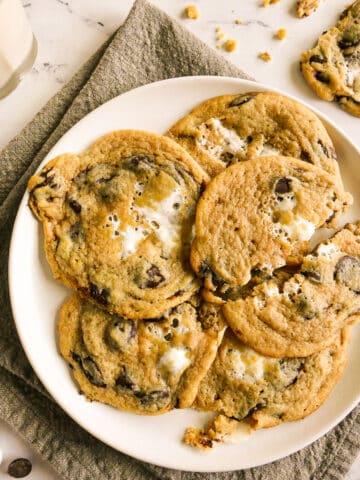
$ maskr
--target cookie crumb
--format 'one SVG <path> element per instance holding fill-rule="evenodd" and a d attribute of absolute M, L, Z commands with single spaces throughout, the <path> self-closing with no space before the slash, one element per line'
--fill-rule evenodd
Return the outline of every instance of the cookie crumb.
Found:
<path fill-rule="evenodd" d="M 240 18 L 236 18 L 238 19 L 235 19 L 235 24 L 239 25 L 243 23 L 241 19 Z"/>
<path fill-rule="evenodd" d="M 215 32 L 217 33 L 222 32 L 222 27 L 218 26 L 216 27 L 215 28 Z"/>
<path fill-rule="evenodd" d="M 258 56 L 260 58 L 266 62 L 270 62 L 271 60 L 271 55 L 267 52 L 260 52 Z"/>
<path fill-rule="evenodd" d="M 276 34 L 276 38 L 280 39 L 278 40 L 283 40 L 287 35 L 287 30 L 283 28 L 282 28 L 278 30 Z"/>
<path fill-rule="evenodd" d="M 281 0 L 262 0 L 261 6 L 262 5 L 263 7 L 267 7 L 268 5 L 277 3 Z"/>
<path fill-rule="evenodd" d="M 236 49 L 237 45 L 237 41 L 234 39 L 229 39 L 225 42 L 224 47 L 227 52 L 232 52 Z"/>
<path fill-rule="evenodd" d="M 194 5 L 190 5 L 186 7 L 184 11 L 187 18 L 195 20 L 199 18 L 199 12 L 198 8 Z"/>
<path fill-rule="evenodd" d="M 218 43 L 217 45 L 216 43 L 216 48 L 219 49 L 221 49 L 223 45 L 222 43 Z"/>
<path fill-rule="evenodd" d="M 221 40 L 223 39 L 225 35 L 224 32 L 219 32 L 218 34 L 217 32 L 216 39 L 217 40 Z"/>

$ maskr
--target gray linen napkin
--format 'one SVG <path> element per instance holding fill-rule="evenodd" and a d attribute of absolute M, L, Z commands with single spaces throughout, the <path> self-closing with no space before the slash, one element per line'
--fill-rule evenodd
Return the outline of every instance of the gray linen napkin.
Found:
<path fill-rule="evenodd" d="M 325 436 L 305 449 L 284 459 L 265 466 L 236 472 L 204 474 L 170 470 L 137 461 L 108 447 L 80 428 L 52 400 L 35 375 L 26 358 L 17 336 L 12 317 L 8 292 L 7 269 L 8 250 L 13 221 L 28 179 L 50 149 L 66 131 L 85 115 L 109 99 L 135 87 L 166 78 L 189 75 L 223 75 L 248 78 L 246 75 L 220 57 L 176 22 L 144 0 L 137 0 L 126 21 L 108 42 L 102 46 L 61 91 L 51 99 L 29 124 L 0 154 L 0 286 L 0 416 L 33 445 L 36 450 L 66 479 L 89 480 L 112 479 L 227 480 L 271 480 L 342 479 L 359 451 L 360 408 L 355 409 L 342 423 Z"/>

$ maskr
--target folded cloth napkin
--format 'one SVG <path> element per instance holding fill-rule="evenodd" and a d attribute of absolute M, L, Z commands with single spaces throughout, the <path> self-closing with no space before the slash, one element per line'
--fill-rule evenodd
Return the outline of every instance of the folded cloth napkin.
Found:
<path fill-rule="evenodd" d="M 118 479 L 147 480 L 163 479 L 180 480 L 265 480 L 342 479 L 359 451 L 360 408 L 356 409 L 333 430 L 307 448 L 282 460 L 260 467 L 236 472 L 204 474 L 171 470 L 140 462 L 114 450 L 91 436 L 71 420 L 52 400 L 35 375 L 26 358 L 18 339 L 11 313 L 8 288 L 7 261 L 10 237 L 15 214 L 29 178 L 46 154 L 65 132 L 85 115 L 106 101 L 135 87 L 166 78 L 190 75 L 222 75 L 248 78 L 245 74 L 224 60 L 172 19 L 144 0 L 137 0 L 126 21 L 59 93 L 55 95 L 30 123 L 0 154 L 0 266 L 0 332 L 0 416 L 33 445 L 63 478 L 82 480 Z"/>

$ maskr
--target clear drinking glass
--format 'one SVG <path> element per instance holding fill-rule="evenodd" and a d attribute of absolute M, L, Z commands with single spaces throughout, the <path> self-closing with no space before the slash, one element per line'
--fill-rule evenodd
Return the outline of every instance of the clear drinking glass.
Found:
<path fill-rule="evenodd" d="M 0 0 L 0 99 L 9 94 L 18 84 L 23 74 L 30 69 L 33 64 L 37 54 L 37 43 L 31 29 L 24 9 L 21 4 L 20 0 Z"/>

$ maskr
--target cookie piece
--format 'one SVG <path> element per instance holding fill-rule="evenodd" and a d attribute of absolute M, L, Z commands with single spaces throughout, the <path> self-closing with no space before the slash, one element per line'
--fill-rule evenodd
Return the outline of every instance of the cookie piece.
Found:
<path fill-rule="evenodd" d="M 317 45 L 312 49 L 303 53 L 301 58 L 300 67 L 305 79 L 309 85 L 321 99 L 338 102 L 342 108 L 355 116 L 360 116 L 360 0 L 357 0 L 344 11 L 335 27 L 331 28 L 319 37 Z"/>
<path fill-rule="evenodd" d="M 356 225 L 348 225 L 331 239 L 320 244 L 313 253 L 305 257 L 299 272 L 287 280 L 279 287 L 271 280 L 257 286 L 247 298 L 229 302 L 223 306 L 223 312 L 228 323 L 236 335 L 243 341 L 262 354 L 277 357 L 291 356 L 295 357 L 309 355 L 324 348 L 332 343 L 334 338 L 344 326 L 357 320 L 360 308 L 360 224 Z"/>
<path fill-rule="evenodd" d="M 204 449 L 212 448 L 217 443 L 233 441 L 231 437 L 235 432 L 248 434 L 254 429 L 274 426 L 284 422 L 301 419 L 313 412 L 325 401 L 340 377 L 346 364 L 347 354 L 347 345 L 349 341 L 349 329 L 343 329 L 328 348 L 305 358 L 283 358 L 279 359 L 262 356 L 238 340 L 228 329 L 220 346 L 215 360 L 208 373 L 202 381 L 193 407 L 202 410 L 219 412 L 218 416 L 203 430 L 188 428 L 184 437 L 185 443 Z"/>
<path fill-rule="evenodd" d="M 30 207 L 43 224 L 46 254 L 55 277 L 84 297 L 109 311 L 132 319 L 153 318 L 161 316 L 166 310 L 187 300 L 199 288 L 187 260 L 196 205 L 204 175 L 197 165 L 183 149 L 170 139 L 152 133 L 128 130 L 112 132 L 96 142 L 86 151 L 78 155 L 64 154 L 52 160 L 29 181 Z"/>
<path fill-rule="evenodd" d="M 65 303 L 60 311 L 58 325 L 60 352 L 72 368 L 73 375 L 81 390 L 89 400 L 95 400 L 108 404 L 125 411 L 147 415 L 163 413 L 176 406 L 181 408 L 191 406 L 196 395 L 199 383 L 205 375 L 214 359 L 225 328 L 217 322 L 217 327 L 205 328 L 201 321 L 201 310 L 206 316 L 206 305 L 201 308 L 188 301 L 169 310 L 164 318 L 158 321 L 135 321 L 110 314 L 73 294 Z"/>
<path fill-rule="evenodd" d="M 322 0 L 297 0 L 297 15 L 300 19 L 301 18 L 307 17 L 316 11 L 322 2 Z"/>
<path fill-rule="evenodd" d="M 308 249 L 308 242 L 317 227 L 336 225 L 338 216 L 347 209 L 351 201 L 351 196 L 342 192 L 334 182 L 334 178 L 319 168 L 296 159 L 279 157 L 263 157 L 260 162 L 256 158 L 229 167 L 211 181 L 199 200 L 196 213 L 196 235 L 191 248 L 191 265 L 200 277 L 204 279 L 205 288 L 216 293 L 220 297 L 227 294 L 228 288 L 246 285 L 255 276 L 270 276 L 273 270 L 282 266 L 291 261 L 297 262 Z"/>
<path fill-rule="evenodd" d="M 186 149 L 212 177 L 231 164 L 258 156 L 281 155 L 297 158 L 321 167 L 329 173 L 336 176 L 341 184 L 339 169 L 333 144 L 324 126 L 317 116 L 304 106 L 294 100 L 273 92 L 249 92 L 238 95 L 228 95 L 212 98 L 199 105 L 171 128 L 167 134 Z"/>

